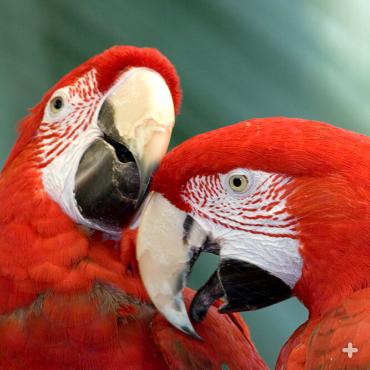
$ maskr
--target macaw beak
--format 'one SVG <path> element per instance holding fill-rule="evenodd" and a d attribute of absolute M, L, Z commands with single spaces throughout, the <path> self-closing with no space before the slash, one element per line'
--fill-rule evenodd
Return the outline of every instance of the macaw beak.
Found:
<path fill-rule="evenodd" d="M 182 331 L 195 337 L 199 337 L 192 326 L 185 307 L 183 296 L 183 290 L 186 286 L 187 278 L 193 260 L 206 242 L 206 235 L 199 225 L 193 222 L 192 218 L 175 207 L 159 193 L 150 193 L 144 204 L 138 233 L 136 253 L 142 280 L 153 303 L 169 322 Z"/>
<path fill-rule="evenodd" d="M 168 321 L 180 330 L 195 337 L 199 337 L 195 331 L 185 307 L 182 292 L 187 283 L 188 276 L 194 263 L 202 252 L 207 252 L 219 254 L 220 262 L 217 269 L 207 282 L 197 293 L 192 302 L 190 309 L 190 317 L 196 322 L 200 322 L 205 316 L 211 305 L 218 299 L 222 299 L 224 303 L 220 306 L 219 311 L 223 313 L 247 310 L 252 310 L 273 304 L 292 295 L 291 288 L 281 280 L 255 265 L 241 260 L 220 240 L 213 240 L 211 234 L 206 231 L 208 220 L 204 220 L 204 224 L 200 225 L 193 217 L 177 208 L 159 193 L 152 192 L 146 201 L 142 212 L 138 235 L 136 252 L 141 276 L 146 289 L 152 301 L 158 310 L 165 316 Z"/>
<path fill-rule="evenodd" d="M 83 155 L 77 172 L 75 186 L 75 196 L 82 216 L 104 230 L 113 230 L 119 231 L 129 220 L 144 198 L 153 172 L 167 151 L 175 119 L 174 103 L 169 89 L 163 77 L 155 71 L 145 68 L 132 68 L 123 74 L 116 84 L 112 87 L 105 97 L 97 117 L 97 125 L 103 135 L 93 143 Z"/>

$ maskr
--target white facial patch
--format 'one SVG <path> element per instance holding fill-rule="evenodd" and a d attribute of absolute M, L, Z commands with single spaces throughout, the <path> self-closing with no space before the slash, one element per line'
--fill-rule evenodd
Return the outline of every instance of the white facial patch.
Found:
<path fill-rule="evenodd" d="M 101 136 L 100 130 L 97 128 L 90 128 L 90 129 L 79 134 L 79 139 L 70 144 L 64 152 L 53 160 L 50 164 L 42 169 L 42 178 L 45 190 L 51 197 L 76 223 L 96 228 L 95 226 L 83 217 L 80 212 L 75 197 L 75 179 L 80 161 L 83 155 L 88 148 L 95 140 Z"/>
<path fill-rule="evenodd" d="M 228 174 L 220 174 L 208 176 L 198 176 L 189 180 L 184 189 L 183 198 L 192 208 L 192 217 L 209 233 L 210 237 L 220 245 L 220 258 L 231 258 L 251 263 L 279 278 L 292 288 L 300 278 L 302 267 L 302 258 L 299 252 L 299 242 L 296 229 L 297 221 L 286 209 L 287 185 L 293 180 L 289 177 L 284 175 L 242 169 L 237 169 Z M 235 185 L 232 189 L 229 184 L 230 176 L 239 175 L 247 179 L 248 185 L 247 189 L 241 193 L 235 192 Z"/>
<path fill-rule="evenodd" d="M 42 178 L 44 189 L 55 202 L 77 223 L 112 234 L 117 234 L 85 219 L 81 214 L 75 196 L 75 179 L 82 156 L 95 140 L 104 135 L 98 126 L 98 115 L 105 98 L 120 84 L 124 83 L 126 76 L 125 72 L 106 94 L 102 95 L 98 89 L 95 68 L 77 80 L 73 85 L 60 89 L 54 93 L 45 109 L 43 120 L 37 134 L 40 139 L 40 154 Z M 56 112 L 51 104 L 56 97 L 63 97 L 63 108 Z"/>
<path fill-rule="evenodd" d="M 77 223 L 112 234 L 119 235 L 111 230 L 107 230 L 83 217 L 80 212 L 75 196 L 75 179 L 82 156 L 95 140 L 103 136 L 103 132 L 98 126 L 98 115 L 102 105 L 107 98 L 114 107 L 115 128 L 126 143 L 144 171 L 150 170 L 151 166 L 162 158 L 167 149 L 175 119 L 174 106 L 171 93 L 163 77 L 156 71 L 142 67 L 128 69 L 124 72 L 104 95 L 99 92 L 96 76 L 96 69 L 88 72 L 71 85 L 57 90 L 50 99 L 45 109 L 41 125 L 37 133 L 39 140 L 39 157 L 43 183 L 45 190 L 56 203 Z"/>
<path fill-rule="evenodd" d="M 89 226 L 94 226 L 89 221 L 84 219 L 81 214 L 74 196 L 75 178 L 81 158 L 89 146 L 98 138 L 103 135 L 97 125 L 97 116 L 104 97 L 98 90 L 96 78 L 96 71 L 92 70 L 77 80 L 73 85 L 58 90 L 54 93 L 45 109 L 42 123 L 37 133 L 40 140 L 41 155 L 39 155 L 44 189 L 54 201 L 58 203 L 65 212 L 77 223 Z M 63 104 L 59 111 L 53 108 L 53 101 L 58 98 L 62 99 Z"/>

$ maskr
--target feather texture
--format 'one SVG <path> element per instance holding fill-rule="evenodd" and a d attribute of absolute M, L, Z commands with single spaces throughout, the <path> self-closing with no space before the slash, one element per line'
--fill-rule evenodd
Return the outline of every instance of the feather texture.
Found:
<path fill-rule="evenodd" d="M 368 369 L 370 362 L 370 338 L 369 334 L 370 326 L 370 289 L 365 289 L 357 292 L 348 297 L 337 307 L 320 318 L 308 321 L 296 331 L 283 348 L 280 354 L 276 369 L 278 370 L 309 369 L 328 369 L 333 370 Z M 350 355 L 346 349 L 349 345 L 355 351 Z"/>
<path fill-rule="evenodd" d="M 273 117 L 246 121 L 194 137 L 180 145 L 167 155 L 154 177 L 152 190 L 161 194 L 174 205 L 193 216 L 197 221 L 219 245 L 221 256 L 255 264 L 281 279 L 287 274 L 294 273 L 292 291 L 309 309 L 309 320 L 293 336 L 281 352 L 278 369 L 365 369 L 370 367 L 369 337 L 370 237 L 370 138 L 320 122 L 295 118 Z M 286 257 L 290 243 L 281 244 L 277 235 L 272 235 L 266 248 L 266 240 L 256 239 L 249 235 L 251 228 L 256 235 L 265 224 L 252 225 L 251 217 L 259 218 L 261 209 L 255 207 L 251 213 L 245 204 L 254 204 L 253 191 L 233 197 L 233 201 L 229 202 L 222 177 L 240 169 L 251 175 L 265 171 L 281 178 L 290 178 L 283 186 L 284 202 L 277 198 L 278 204 L 288 215 L 297 245 L 293 259 Z M 351 359 L 342 349 L 350 343 L 359 348 Z M 276 220 L 273 208 L 267 208 L 263 216 Z M 274 188 L 270 183 L 268 193 L 274 194 Z M 242 217 L 249 217 L 246 222 Z"/>
<path fill-rule="evenodd" d="M 114 82 L 118 75 L 128 68 L 138 66 L 150 68 L 160 73 L 170 88 L 176 112 L 179 111 L 181 96 L 178 78 L 174 68 L 165 57 L 153 49 L 117 46 L 91 59 L 61 79 L 21 123 L 20 136 L 0 176 L 0 369 L 13 370 L 68 370 L 114 370 L 121 369 L 144 370 L 185 369 L 191 364 L 207 365 L 204 369 L 220 369 L 224 362 L 231 369 L 266 368 L 250 341 L 248 331 L 232 316 L 221 316 L 215 310 L 202 326 L 207 342 L 188 338 L 177 332 L 161 319 L 149 300 L 138 274 L 135 258 L 135 233 L 126 232 L 124 240 L 116 241 L 76 224 L 48 194 L 43 185 L 40 168 L 40 137 L 38 130 L 41 126 L 46 104 L 55 90 L 74 83 L 94 69 L 99 93 L 103 94 Z M 171 345 L 177 341 L 182 355 L 178 358 Z M 219 339 L 222 332 L 231 341 L 227 346 Z M 231 348 L 238 348 L 238 353 L 232 352 Z M 41 136 L 48 143 L 48 137 Z"/>

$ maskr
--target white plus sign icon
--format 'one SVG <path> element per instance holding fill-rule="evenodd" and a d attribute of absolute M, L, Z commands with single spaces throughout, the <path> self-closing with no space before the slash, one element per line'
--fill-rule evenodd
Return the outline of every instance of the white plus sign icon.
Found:
<path fill-rule="evenodd" d="M 352 358 L 354 353 L 356 353 L 358 352 L 358 348 L 354 347 L 353 346 L 352 342 L 349 342 L 346 348 L 345 346 L 342 350 L 343 353 L 347 353 L 348 358 Z"/>

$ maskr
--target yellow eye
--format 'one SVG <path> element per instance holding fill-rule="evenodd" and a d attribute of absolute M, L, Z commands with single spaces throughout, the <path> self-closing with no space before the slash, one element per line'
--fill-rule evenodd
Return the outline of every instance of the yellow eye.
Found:
<path fill-rule="evenodd" d="M 231 189 L 235 192 L 240 193 L 242 193 L 246 191 L 248 187 L 248 180 L 247 176 L 238 174 L 236 174 L 229 177 L 229 185 Z"/>
<path fill-rule="evenodd" d="M 62 110 L 62 109 L 64 106 L 64 100 L 62 96 L 57 96 L 53 98 L 50 103 L 50 108 L 53 113 L 57 113 Z"/>

